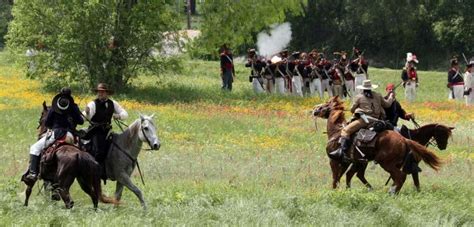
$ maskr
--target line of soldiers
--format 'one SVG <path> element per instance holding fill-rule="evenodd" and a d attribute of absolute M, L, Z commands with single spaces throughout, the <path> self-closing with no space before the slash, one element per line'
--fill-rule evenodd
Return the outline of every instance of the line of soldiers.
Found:
<path fill-rule="evenodd" d="M 473 72 L 474 60 L 467 62 L 466 58 L 466 69 L 464 75 L 461 71 L 457 57 L 451 58 L 451 67 L 448 73 L 448 82 L 447 86 L 450 90 L 449 95 L 449 99 L 460 100 L 461 102 L 465 95 L 465 101 L 468 106 L 474 104 L 474 83 Z"/>
<path fill-rule="evenodd" d="M 252 83 L 253 88 L 256 93 L 261 93 L 265 92 L 269 93 L 288 94 L 299 96 L 311 96 L 318 95 L 323 99 L 325 91 L 330 96 L 351 97 L 360 92 L 355 88 L 359 85 L 362 85 L 363 81 L 367 79 L 368 62 L 363 58 L 363 51 L 353 47 L 353 59 L 350 59 L 345 51 L 334 52 L 335 59 L 329 61 L 323 53 L 313 50 L 308 53 L 304 52 L 294 52 L 290 55 L 288 50 L 284 50 L 268 59 L 261 56 L 257 55 L 255 49 L 248 49 L 248 60 L 245 66 L 251 68 L 251 74 L 248 81 Z"/>

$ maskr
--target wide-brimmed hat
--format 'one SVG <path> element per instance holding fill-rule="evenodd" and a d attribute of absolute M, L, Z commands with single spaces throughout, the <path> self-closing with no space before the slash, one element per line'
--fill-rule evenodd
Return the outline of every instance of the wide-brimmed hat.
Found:
<path fill-rule="evenodd" d="M 74 100 L 71 95 L 60 93 L 53 98 L 52 103 L 52 109 L 57 113 L 62 114 L 70 109 L 74 103 Z"/>
<path fill-rule="evenodd" d="M 109 94 L 113 94 L 114 91 L 111 89 L 110 89 L 108 85 L 104 83 L 100 83 L 96 86 L 98 87 L 93 90 L 95 92 L 101 91 L 105 91 Z"/>
<path fill-rule="evenodd" d="M 362 85 L 359 85 L 355 88 L 362 90 L 372 90 L 378 88 L 378 85 L 373 85 L 371 82 L 371 80 L 364 80 Z"/>

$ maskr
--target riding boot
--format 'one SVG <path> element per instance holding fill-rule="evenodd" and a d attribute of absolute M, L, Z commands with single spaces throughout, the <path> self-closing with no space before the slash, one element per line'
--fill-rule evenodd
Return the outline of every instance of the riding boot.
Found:
<path fill-rule="evenodd" d="M 100 168 L 101 176 L 100 176 L 104 183 L 104 185 L 106 184 L 107 176 L 106 170 L 105 163 L 106 162 L 103 161 L 99 162 Z"/>
<path fill-rule="evenodd" d="M 30 154 L 29 172 L 27 176 L 26 175 L 26 180 L 31 181 L 36 181 L 36 180 L 38 176 L 40 160 L 40 156 L 38 156 Z"/>
<path fill-rule="evenodd" d="M 333 151 L 328 154 L 330 158 L 335 159 L 341 159 L 345 160 L 349 159 L 347 155 L 347 151 L 349 150 L 350 146 L 350 139 L 346 137 L 340 137 L 339 141 L 340 145 L 340 146 L 337 150 Z"/>

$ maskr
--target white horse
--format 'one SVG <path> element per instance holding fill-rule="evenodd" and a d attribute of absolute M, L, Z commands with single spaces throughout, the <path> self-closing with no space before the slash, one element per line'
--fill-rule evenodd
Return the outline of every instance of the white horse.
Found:
<path fill-rule="evenodd" d="M 136 120 L 122 133 L 113 135 L 112 142 L 105 162 L 107 178 L 113 181 L 117 181 L 115 195 L 116 202 L 120 202 L 121 197 L 124 186 L 133 192 L 138 198 L 144 209 L 147 208 L 146 203 L 140 190 L 136 185 L 132 183 L 130 177 L 137 163 L 137 158 L 141 149 L 143 142 L 147 143 L 152 150 L 159 150 L 161 145 L 158 137 L 156 134 L 156 127 L 152 119 L 153 115 L 149 116 L 140 115 L 140 118 Z"/>

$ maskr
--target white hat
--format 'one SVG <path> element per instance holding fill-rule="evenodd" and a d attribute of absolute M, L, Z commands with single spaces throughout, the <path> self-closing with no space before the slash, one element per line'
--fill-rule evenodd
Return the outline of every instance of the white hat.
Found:
<path fill-rule="evenodd" d="M 362 90 L 370 90 L 378 88 L 378 85 L 372 85 L 370 80 L 364 80 L 362 85 L 359 85 L 355 88 Z"/>
<path fill-rule="evenodd" d="M 418 63 L 418 61 L 416 55 L 415 55 L 410 52 L 408 52 L 407 55 L 406 61 L 409 62 L 414 61 L 412 62 Z"/>

